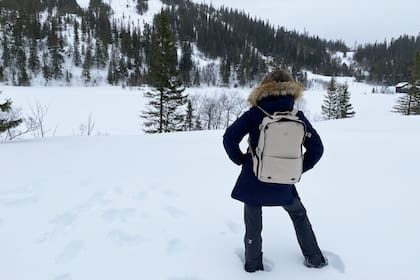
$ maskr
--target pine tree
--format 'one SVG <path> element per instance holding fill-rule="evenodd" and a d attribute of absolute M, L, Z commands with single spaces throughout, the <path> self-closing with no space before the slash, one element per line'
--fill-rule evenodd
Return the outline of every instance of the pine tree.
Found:
<path fill-rule="evenodd" d="M 92 48 L 89 41 L 87 48 L 85 59 L 82 67 L 83 68 L 82 72 L 81 77 L 84 83 L 87 84 L 91 81 L 91 74 L 90 70 L 92 66 L 93 62 L 92 52 Z"/>
<path fill-rule="evenodd" d="M 327 94 L 323 97 L 325 97 L 324 101 L 324 105 L 322 105 L 322 114 L 326 120 L 335 119 L 336 119 L 338 114 L 337 105 L 338 104 L 337 87 L 334 77 L 332 77 L 329 84 L 327 91 Z"/>
<path fill-rule="evenodd" d="M 149 55 L 149 67 L 148 80 L 153 89 L 145 94 L 145 97 L 149 99 L 149 107 L 147 111 L 143 112 L 142 116 L 145 120 L 145 132 L 150 133 L 159 133 L 183 130 L 184 115 L 180 109 L 186 102 L 186 97 L 182 94 L 185 89 L 181 87 L 182 85 L 178 77 L 179 72 L 177 68 L 177 49 L 169 26 L 168 15 L 164 12 L 162 12 L 155 17 L 154 23 L 154 27 L 151 38 L 151 47 Z"/>
<path fill-rule="evenodd" d="M 185 129 L 186 131 L 190 131 L 194 130 L 194 111 L 191 100 L 189 99 L 188 98 L 187 107 L 185 121 Z"/>
<path fill-rule="evenodd" d="M 348 90 L 348 85 L 346 82 L 344 85 L 340 85 L 338 88 L 338 111 L 337 117 L 338 119 L 343 118 L 350 118 L 352 117 L 356 114 L 353 110 L 352 104 L 350 102 L 350 93 Z"/>
<path fill-rule="evenodd" d="M 30 86 L 30 83 L 28 74 L 26 70 L 26 55 L 24 50 L 22 47 L 18 47 L 16 53 L 16 60 L 17 66 L 19 70 L 18 76 L 18 80 L 17 85 L 20 86 Z"/>
<path fill-rule="evenodd" d="M 195 123 L 194 130 L 203 130 L 201 121 L 200 116 L 198 113 L 197 116 L 195 120 Z"/>
<path fill-rule="evenodd" d="M 53 76 L 52 71 L 49 65 L 49 58 L 48 53 L 44 53 L 43 56 L 43 60 L 42 73 L 44 78 L 47 84 L 49 80 L 51 80 Z"/>
<path fill-rule="evenodd" d="M 12 103 L 10 99 L 7 99 L 4 103 L 0 103 L 0 134 L 18 126 L 22 123 L 22 119 L 15 119 L 11 114 L 13 109 L 12 107 Z"/>
<path fill-rule="evenodd" d="M 101 69 L 105 68 L 106 64 L 106 56 L 107 56 L 104 52 L 104 47 L 101 45 L 103 45 L 100 39 L 96 39 L 95 46 L 95 59 L 96 68 Z"/>
<path fill-rule="evenodd" d="M 38 55 L 38 45 L 36 40 L 34 39 L 33 38 L 30 48 L 30 55 L 28 61 L 28 66 L 31 71 L 36 75 L 40 72 L 41 68 L 41 64 Z"/>
<path fill-rule="evenodd" d="M 184 42 L 182 46 L 182 54 L 179 67 L 181 77 L 184 83 L 184 84 L 189 85 L 191 84 L 190 72 L 193 67 L 193 63 L 191 58 L 192 52 L 191 44 L 187 42 Z"/>
<path fill-rule="evenodd" d="M 225 86 L 229 86 L 231 71 L 231 62 L 229 57 L 227 56 L 225 56 L 222 61 L 220 65 L 220 73 L 222 80 L 223 85 Z"/>
<path fill-rule="evenodd" d="M 79 29 L 79 25 L 78 21 L 75 21 L 74 24 L 74 35 L 73 50 L 74 48 L 73 55 L 73 62 L 75 66 L 80 66 L 82 62 L 81 59 L 80 48 Z"/>

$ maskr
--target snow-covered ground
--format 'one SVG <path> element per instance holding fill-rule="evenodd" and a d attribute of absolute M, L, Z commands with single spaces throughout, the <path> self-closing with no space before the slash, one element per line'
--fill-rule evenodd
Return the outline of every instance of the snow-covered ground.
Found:
<path fill-rule="evenodd" d="M 29 139 L 0 144 L 0 168 L 1 172 L 0 195 L 0 279 L 15 280 L 151 279 L 156 280 L 273 279 L 349 280 L 358 279 L 420 279 L 420 226 L 416 221 L 420 210 L 417 168 L 420 151 L 417 147 L 420 140 L 420 118 L 400 116 L 390 112 L 397 95 L 370 94 L 371 86 L 353 82 L 348 78 L 341 78 L 349 83 L 356 115 L 354 119 L 314 122 L 325 144 L 325 154 L 318 167 L 306 174 L 297 186 L 322 248 L 331 264 L 320 271 L 304 267 L 290 219 L 281 208 L 264 208 L 264 263 L 267 271 L 249 274 L 243 271 L 243 244 L 242 205 L 229 197 L 239 169 L 228 160 L 221 143 L 223 131 L 208 131 L 159 135 L 144 135 L 139 128 L 138 114 L 145 102 L 140 91 L 108 87 L 88 88 L 20 88 L 2 87 L 2 97 L 8 96 L 26 112 L 28 102 L 36 99 L 49 105 L 48 124 L 60 123 L 56 136 L 40 140 Z M 91 112 L 98 130 L 112 136 L 74 137 L 71 132 Z M 318 115 L 325 90 L 319 87 L 306 92 L 306 106 L 311 115 Z M 215 93 L 209 89 L 189 89 L 191 94 Z M 246 95 L 249 89 L 236 89 Z"/>

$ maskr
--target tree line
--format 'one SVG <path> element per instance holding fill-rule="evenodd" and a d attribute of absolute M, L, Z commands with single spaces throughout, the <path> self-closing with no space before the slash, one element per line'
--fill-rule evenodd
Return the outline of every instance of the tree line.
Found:
<path fill-rule="evenodd" d="M 410 78 L 410 65 L 412 64 L 412 60 L 416 52 L 420 51 L 420 35 L 414 36 L 404 35 L 389 41 L 385 40 L 384 42 L 376 42 L 372 44 L 368 44 L 358 47 L 355 53 L 354 58 L 362 68 L 368 72 L 367 76 L 362 75 L 360 71 L 360 79 L 365 79 L 369 81 L 379 82 L 385 85 L 394 85 L 400 82 L 407 82 Z"/>

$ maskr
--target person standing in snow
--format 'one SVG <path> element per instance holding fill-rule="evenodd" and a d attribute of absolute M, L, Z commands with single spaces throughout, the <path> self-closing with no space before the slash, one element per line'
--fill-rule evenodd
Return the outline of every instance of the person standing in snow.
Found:
<path fill-rule="evenodd" d="M 223 145 L 230 159 L 237 165 L 241 165 L 242 169 L 232 192 L 232 197 L 244 203 L 245 239 L 245 262 L 244 269 L 248 272 L 253 272 L 264 269 L 263 265 L 262 242 L 261 234 L 262 230 L 262 206 L 282 206 L 288 213 L 293 222 L 299 244 L 305 259 L 304 263 L 307 267 L 320 268 L 327 265 L 327 260 L 323 255 L 318 245 L 304 206 L 294 185 L 261 182 L 253 172 L 252 152 L 242 153 L 239 144 L 248 133 L 250 148 L 255 153 L 260 133 L 259 126 L 266 115 L 261 109 L 270 114 L 277 112 L 290 112 L 294 109 L 295 101 L 301 97 L 304 88 L 302 84 L 295 82 L 290 74 L 283 70 L 275 70 L 265 76 L 260 85 L 250 94 L 248 101 L 252 107 L 231 125 L 227 129 L 223 137 Z M 306 131 L 312 136 L 305 138 L 303 145 L 305 149 L 303 164 L 303 172 L 311 170 L 320 159 L 323 153 L 323 144 L 318 134 L 300 110 L 296 116 L 306 125 Z"/>

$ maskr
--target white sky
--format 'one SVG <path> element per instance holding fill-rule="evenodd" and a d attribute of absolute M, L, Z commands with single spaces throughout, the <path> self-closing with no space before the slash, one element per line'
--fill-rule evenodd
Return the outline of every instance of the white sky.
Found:
<path fill-rule="evenodd" d="M 248 0 L 191 0 L 198 3 L 211 3 L 215 6 L 223 5 L 229 7 L 241 9 L 253 16 L 263 19 L 267 19 L 273 24 L 283 26 L 290 30 L 306 31 L 313 35 L 318 35 L 322 38 L 329 39 L 343 39 L 349 47 L 353 47 L 355 42 L 360 43 L 374 42 L 397 37 L 403 34 L 416 35 L 420 33 L 420 0 L 354 0 L 350 1 L 330 0 Z"/>

